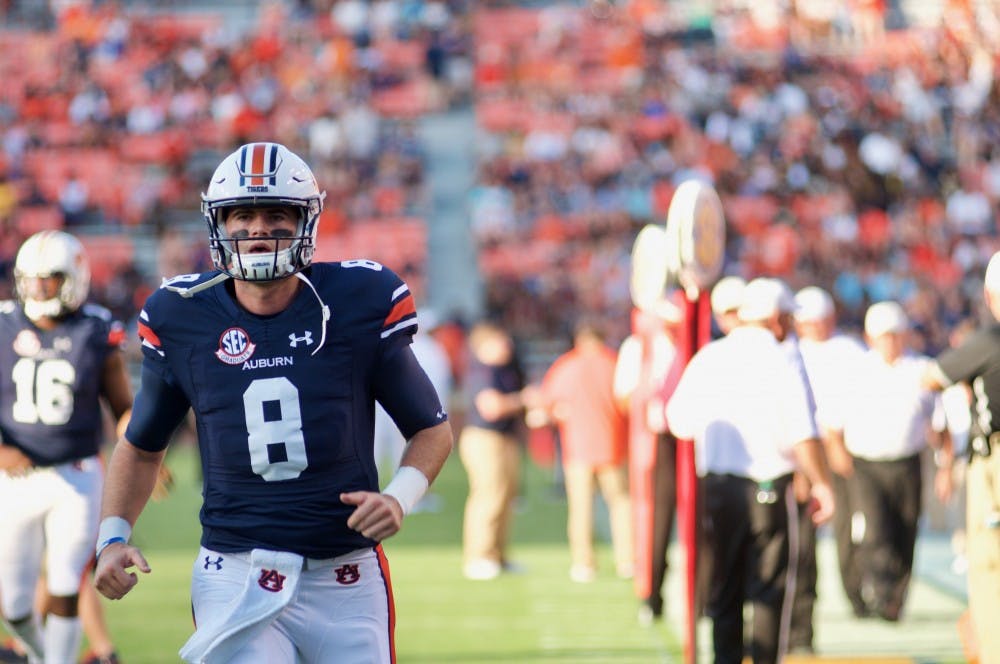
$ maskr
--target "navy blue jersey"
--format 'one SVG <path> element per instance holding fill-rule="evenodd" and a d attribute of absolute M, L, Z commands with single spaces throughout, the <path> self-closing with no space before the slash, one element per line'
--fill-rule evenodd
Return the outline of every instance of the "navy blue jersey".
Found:
<path fill-rule="evenodd" d="M 102 307 L 88 304 L 66 318 L 53 330 L 45 331 L 35 326 L 15 301 L 2 301 L 0 305 L 0 433 L 5 444 L 17 447 L 37 465 L 48 466 L 90 457 L 98 453 L 103 437 L 103 422 L 100 407 L 101 381 L 106 357 L 124 342 L 124 326 L 112 320 L 110 312 Z"/>
<path fill-rule="evenodd" d="M 311 557 L 330 557 L 374 543 L 345 525 L 354 508 L 339 501 L 341 491 L 379 491 L 372 444 L 375 396 L 411 382 L 411 377 L 384 370 L 395 354 L 406 351 L 417 325 L 413 299 L 406 285 L 390 270 L 370 261 L 314 264 L 306 273 L 316 292 L 304 285 L 286 310 L 268 318 L 248 313 L 237 304 L 227 283 L 215 285 L 186 298 L 164 287 L 155 292 L 146 303 L 138 325 L 144 353 L 144 371 L 152 370 L 175 389 L 165 392 L 186 399 L 195 412 L 203 470 L 202 545 L 217 551 L 244 551 L 255 547 L 290 551 Z M 410 434 L 443 421 L 436 397 L 422 411 Z M 125 437 L 138 448 L 155 448 L 153 432 L 134 431 L 131 425 Z M 190 287 L 215 275 L 179 276 L 165 285 Z M 324 328 L 322 303 L 329 307 L 330 317 Z"/>

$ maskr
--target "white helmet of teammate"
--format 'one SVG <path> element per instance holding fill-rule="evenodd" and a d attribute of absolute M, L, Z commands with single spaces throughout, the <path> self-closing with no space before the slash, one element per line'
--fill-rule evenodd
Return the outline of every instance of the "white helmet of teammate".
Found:
<path fill-rule="evenodd" d="M 302 159 L 279 143 L 247 143 L 225 158 L 214 172 L 206 192 L 202 196 L 202 210 L 209 228 L 211 257 L 216 268 L 235 279 L 250 281 L 268 281 L 289 276 L 307 267 L 312 261 L 325 192 L 321 193 L 311 169 Z M 280 238 L 291 241 L 291 247 L 279 250 L 277 239 L 272 253 L 241 253 L 239 249 L 240 240 L 226 237 L 224 209 L 238 206 L 291 206 L 299 211 L 298 230 L 294 236 Z"/>
<path fill-rule="evenodd" d="M 46 230 L 32 235 L 21 246 L 16 257 L 14 271 L 16 293 L 22 304 L 27 317 L 33 321 L 46 317 L 55 318 L 78 310 L 87 298 L 90 282 L 90 271 L 88 259 L 80 241 L 71 234 L 62 231 Z M 55 297 L 46 298 L 36 279 L 61 275 L 63 280 Z"/>

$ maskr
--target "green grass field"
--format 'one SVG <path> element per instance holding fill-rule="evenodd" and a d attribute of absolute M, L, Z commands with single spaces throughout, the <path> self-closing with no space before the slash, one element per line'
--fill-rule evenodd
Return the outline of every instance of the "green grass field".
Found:
<path fill-rule="evenodd" d="M 440 513 L 416 513 L 407 518 L 402 532 L 383 545 L 390 562 L 397 610 L 397 649 L 399 662 L 448 663 L 501 662 L 676 662 L 679 650 L 671 624 L 642 629 L 636 622 L 637 603 L 630 582 L 615 578 L 609 547 L 604 541 L 597 544 L 602 575 L 593 584 L 573 584 L 568 577 L 569 558 L 565 535 L 565 502 L 552 488 L 548 472 L 526 462 L 523 496 L 516 519 L 510 557 L 525 566 L 525 572 L 488 582 L 468 581 L 461 576 L 461 516 L 467 487 L 464 472 L 455 454 L 433 488 L 443 501 Z M 127 664 L 153 664 L 179 661 L 177 651 L 192 632 L 188 588 L 191 565 L 198 545 L 200 490 L 195 455 L 189 448 L 179 447 L 168 458 L 177 480 L 169 499 L 149 505 L 138 522 L 133 540 L 143 548 L 153 570 L 123 601 L 106 603 L 108 620 L 121 656 Z"/>

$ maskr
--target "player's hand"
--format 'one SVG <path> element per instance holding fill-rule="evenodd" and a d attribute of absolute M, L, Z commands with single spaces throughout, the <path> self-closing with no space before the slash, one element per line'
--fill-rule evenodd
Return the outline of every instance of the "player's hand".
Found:
<path fill-rule="evenodd" d="M 18 477 L 24 475 L 34 467 L 33 461 L 19 449 L 13 446 L 0 444 L 0 470 L 4 471 L 9 475 L 13 477 Z"/>
<path fill-rule="evenodd" d="M 107 598 L 115 600 L 124 597 L 138 582 L 138 577 L 136 573 L 126 571 L 133 567 L 144 573 L 149 573 L 151 569 L 139 549 L 123 542 L 117 542 L 107 546 L 101 553 L 98 559 L 94 579 L 95 586 Z"/>
<path fill-rule="evenodd" d="M 935 474 L 934 485 L 935 494 L 939 500 L 946 503 L 951 499 L 954 487 L 952 467 L 950 466 L 938 468 Z"/>
<path fill-rule="evenodd" d="M 834 494 L 830 485 L 824 482 L 813 484 L 810 490 L 810 494 L 812 499 L 810 506 L 811 518 L 814 524 L 820 525 L 830 520 L 834 514 L 835 506 Z"/>
<path fill-rule="evenodd" d="M 403 512 L 401 505 L 394 497 L 380 493 L 363 491 L 341 493 L 340 498 L 343 503 L 357 506 L 346 523 L 350 528 L 373 540 L 381 541 L 397 533 L 402 526 Z"/>

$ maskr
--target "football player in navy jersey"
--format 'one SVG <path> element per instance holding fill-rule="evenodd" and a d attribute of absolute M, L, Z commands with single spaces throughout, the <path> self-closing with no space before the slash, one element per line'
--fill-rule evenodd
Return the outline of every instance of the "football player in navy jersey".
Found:
<path fill-rule="evenodd" d="M 242 146 L 219 165 L 203 197 L 215 273 L 180 276 L 168 281 L 148 299 L 140 315 L 139 331 L 144 355 L 141 383 L 127 431 L 112 454 L 104 494 L 98 546 L 97 588 L 109 598 L 120 599 L 137 583 L 137 571 L 151 571 L 140 550 L 128 543 L 131 529 L 148 499 L 171 432 L 190 408 L 194 410 L 204 477 L 201 548 L 193 564 L 192 595 L 196 632 L 180 651 L 188 662 L 394 662 L 394 610 L 387 565 L 380 542 L 399 531 L 404 517 L 435 478 L 452 448 L 452 433 L 440 400 L 408 347 L 417 326 L 414 300 L 406 284 L 389 269 L 368 259 L 314 264 L 312 258 L 323 199 L 309 166 L 281 144 L 255 143 Z M 398 472 L 380 493 L 373 451 L 373 424 L 376 401 L 382 404 L 408 440 Z"/>
<path fill-rule="evenodd" d="M 60 231 L 42 231 L 25 240 L 15 259 L 15 289 L 19 301 L 0 301 L 0 506 L 0 589 L 0 607 L 6 625 L 33 661 L 63 664 L 75 661 L 80 642 L 79 595 L 83 576 L 92 558 L 98 524 L 103 469 L 98 456 L 104 433 L 100 404 L 103 399 L 122 430 L 133 399 L 121 347 L 125 329 L 102 307 L 86 303 L 91 275 L 83 247 L 75 237 Z M 44 563 L 47 615 L 41 628 L 41 617 L 33 609 L 36 586 Z"/>

